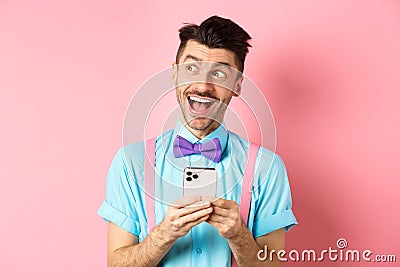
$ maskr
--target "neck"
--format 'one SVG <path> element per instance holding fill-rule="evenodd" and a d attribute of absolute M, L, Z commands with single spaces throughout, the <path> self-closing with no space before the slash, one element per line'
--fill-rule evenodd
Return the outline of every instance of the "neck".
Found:
<path fill-rule="evenodd" d="M 188 125 L 182 117 L 181 120 L 185 127 L 195 136 L 201 140 L 216 129 L 220 126 L 220 123 L 216 121 L 213 121 L 206 129 L 202 130 L 197 130 L 192 128 Z"/>
<path fill-rule="evenodd" d="M 193 129 L 186 124 L 185 127 L 194 135 L 201 140 L 209 134 L 219 127 L 220 124 L 214 121 L 207 129 L 203 130 L 197 130 Z"/>

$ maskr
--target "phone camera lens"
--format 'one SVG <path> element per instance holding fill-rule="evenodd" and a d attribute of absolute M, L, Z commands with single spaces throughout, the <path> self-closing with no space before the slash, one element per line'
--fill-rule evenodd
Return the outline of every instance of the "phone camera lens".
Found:
<path fill-rule="evenodd" d="M 188 181 L 192 181 L 192 178 L 191 177 L 187 177 L 186 180 Z"/>
<path fill-rule="evenodd" d="M 190 172 L 185 173 L 190 176 L 191 174 L 192 176 L 192 172 L 188 171 Z"/>
<path fill-rule="evenodd" d="M 194 179 L 197 179 L 198 177 L 197 173 L 196 175 L 195 173 L 193 176 Z"/>

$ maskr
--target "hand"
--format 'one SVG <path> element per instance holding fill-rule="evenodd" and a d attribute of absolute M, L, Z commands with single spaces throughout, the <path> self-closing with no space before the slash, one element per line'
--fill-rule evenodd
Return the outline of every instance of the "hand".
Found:
<path fill-rule="evenodd" d="M 222 199 L 222 197 L 212 201 L 213 212 L 210 217 L 207 221 L 210 225 L 214 226 L 222 237 L 229 239 L 237 237 L 241 232 L 242 228 L 244 225 L 240 216 L 238 204 L 235 201 Z"/>
<path fill-rule="evenodd" d="M 159 228 L 162 232 L 162 236 L 164 236 L 173 242 L 180 237 L 184 236 L 189 232 L 191 228 L 198 224 L 205 221 L 209 218 L 210 214 L 213 210 L 209 201 L 203 202 L 201 196 L 196 196 L 194 197 L 186 197 L 176 200 L 173 204 L 169 206 L 164 219 L 160 224 Z"/>

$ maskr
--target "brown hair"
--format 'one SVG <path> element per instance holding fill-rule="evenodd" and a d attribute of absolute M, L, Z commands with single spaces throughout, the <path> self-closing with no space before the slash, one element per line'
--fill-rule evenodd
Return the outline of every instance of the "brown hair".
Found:
<path fill-rule="evenodd" d="M 252 39 L 249 34 L 241 27 L 229 19 L 222 18 L 218 16 L 213 16 L 203 21 L 200 25 L 192 24 L 187 24 L 179 30 L 180 43 L 176 57 L 176 63 L 178 63 L 188 40 L 193 40 L 210 48 L 220 48 L 232 51 L 235 55 L 235 61 L 239 71 L 243 72 L 244 68 L 244 63 L 246 55 L 248 52 L 248 47 L 252 46 L 247 42 Z"/>

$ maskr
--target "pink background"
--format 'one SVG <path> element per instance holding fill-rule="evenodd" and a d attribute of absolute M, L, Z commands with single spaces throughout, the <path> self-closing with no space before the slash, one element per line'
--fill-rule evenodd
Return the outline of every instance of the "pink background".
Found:
<path fill-rule="evenodd" d="M 131 1 L 20 1 L 2 0 L 0 4 L 0 101 L 0 266 L 106 266 L 106 223 L 95 214 L 104 197 L 106 172 L 114 154 L 122 142 L 121 136 L 124 113 L 132 95 L 144 80 L 172 64 L 178 44 L 177 29 L 185 22 L 199 22 L 213 14 L 230 17 L 244 27 L 253 37 L 251 52 L 248 57 L 245 71 L 264 91 L 275 117 L 277 128 L 277 151 L 286 163 L 292 189 L 294 210 L 300 224 L 287 234 L 287 248 L 322 250 L 334 245 L 339 237 L 347 238 L 349 249 L 369 249 L 378 254 L 395 254 L 400 258 L 399 237 L 399 163 L 400 133 L 399 122 L 400 74 L 400 2 L 393 0 L 357 1 L 245 1 L 236 6 L 230 1 L 161 1 L 157 4 Z M 326 261 L 322 263 L 291 263 L 297 266 L 328 266 L 334 264 Z M 338 262 L 334 266 L 365 266 L 361 263 L 347 264 Z"/>

